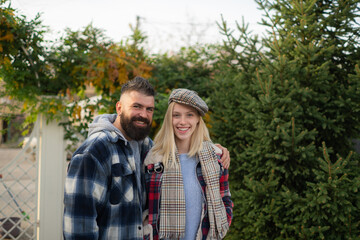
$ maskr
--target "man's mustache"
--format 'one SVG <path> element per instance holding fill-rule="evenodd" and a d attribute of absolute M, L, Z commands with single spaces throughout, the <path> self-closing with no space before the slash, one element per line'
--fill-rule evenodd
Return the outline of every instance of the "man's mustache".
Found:
<path fill-rule="evenodd" d="M 134 117 L 130 120 L 133 121 L 141 121 L 149 125 L 150 123 L 149 119 L 145 118 L 138 116 L 140 117 Z"/>

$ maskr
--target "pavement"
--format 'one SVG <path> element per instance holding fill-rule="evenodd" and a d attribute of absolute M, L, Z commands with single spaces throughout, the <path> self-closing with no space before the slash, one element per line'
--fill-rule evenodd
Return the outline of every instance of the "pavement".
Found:
<path fill-rule="evenodd" d="M 22 149 L 20 148 L 0 148 L 0 169 L 1 169 L 8 164 L 11 160 L 15 158 L 18 153 L 20 153 Z"/>

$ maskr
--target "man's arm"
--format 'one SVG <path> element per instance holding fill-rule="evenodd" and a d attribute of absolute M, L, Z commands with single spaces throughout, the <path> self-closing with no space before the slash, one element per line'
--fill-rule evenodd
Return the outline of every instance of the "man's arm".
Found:
<path fill-rule="evenodd" d="M 64 210 L 63 229 L 64 239 L 98 239 L 98 225 L 96 221 L 97 215 L 97 211 L 96 206 L 98 206 L 104 198 L 107 186 L 107 178 L 101 165 L 89 154 L 80 154 L 73 157 L 69 166 L 68 173 L 65 183 L 64 204 Z"/>
<path fill-rule="evenodd" d="M 224 147 L 219 144 L 215 144 L 216 146 L 222 150 L 222 155 L 220 160 L 222 164 L 225 169 L 228 169 L 230 165 L 230 154 L 228 150 Z"/>
<path fill-rule="evenodd" d="M 228 178 L 229 176 L 228 169 L 224 169 L 224 170 L 220 179 L 220 192 L 226 211 L 228 224 L 231 225 L 231 223 L 233 216 L 233 207 L 234 205 L 231 199 L 231 196 L 229 186 Z"/>

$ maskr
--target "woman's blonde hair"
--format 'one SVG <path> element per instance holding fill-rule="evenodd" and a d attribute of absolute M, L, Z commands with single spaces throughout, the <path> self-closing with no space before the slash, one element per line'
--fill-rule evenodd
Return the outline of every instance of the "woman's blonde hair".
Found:
<path fill-rule="evenodd" d="M 163 163 L 165 167 L 170 166 L 177 167 L 176 156 L 176 151 L 175 136 L 173 127 L 172 122 L 172 113 L 175 105 L 180 103 L 171 102 L 169 105 L 166 113 L 161 127 L 159 131 L 156 135 L 154 141 L 154 145 L 151 151 L 155 154 L 161 155 Z M 204 121 L 198 112 L 197 113 L 199 117 L 199 122 L 196 128 L 191 137 L 190 144 L 190 149 L 188 153 L 190 157 L 198 153 L 202 148 L 202 143 L 205 141 L 210 141 L 209 132 Z"/>

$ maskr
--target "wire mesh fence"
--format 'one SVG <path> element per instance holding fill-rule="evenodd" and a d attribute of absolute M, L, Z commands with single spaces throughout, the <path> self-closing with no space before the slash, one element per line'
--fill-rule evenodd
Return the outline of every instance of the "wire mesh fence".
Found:
<path fill-rule="evenodd" d="M 38 165 L 36 156 L 38 152 L 36 141 L 38 140 L 39 128 L 38 124 L 35 124 L 33 131 L 23 149 L 20 150 L 14 159 L 6 163 L 6 165 L 0 168 L 0 240 L 5 239 L 17 239 L 21 240 L 36 239 L 37 220 L 38 180 Z"/>

